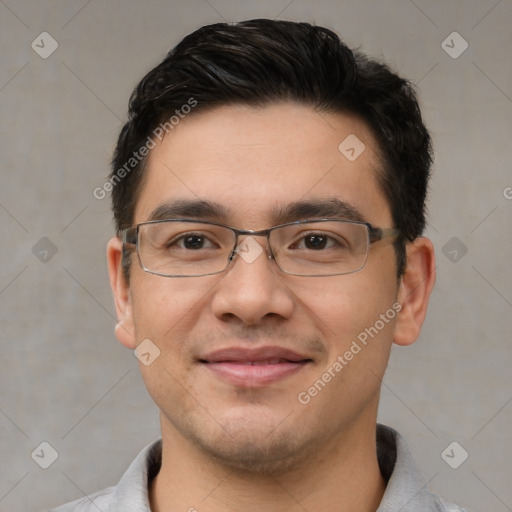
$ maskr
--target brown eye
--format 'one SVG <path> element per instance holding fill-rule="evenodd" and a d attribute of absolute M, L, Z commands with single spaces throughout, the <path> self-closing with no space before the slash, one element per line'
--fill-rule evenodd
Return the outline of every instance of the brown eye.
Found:
<path fill-rule="evenodd" d="M 306 248 L 314 250 L 324 249 L 327 245 L 328 239 L 326 236 L 318 235 L 310 235 L 304 238 L 305 246 Z"/>
<path fill-rule="evenodd" d="M 182 239 L 183 241 L 183 246 L 188 249 L 199 249 L 203 248 L 204 243 L 205 239 L 203 237 L 197 236 L 189 236 L 187 237 Z"/>
<path fill-rule="evenodd" d="M 195 251 L 194 250 L 217 248 L 218 246 L 214 243 L 207 237 L 200 233 L 186 233 L 176 238 L 172 239 L 167 245 L 168 249 L 176 248 Z"/>

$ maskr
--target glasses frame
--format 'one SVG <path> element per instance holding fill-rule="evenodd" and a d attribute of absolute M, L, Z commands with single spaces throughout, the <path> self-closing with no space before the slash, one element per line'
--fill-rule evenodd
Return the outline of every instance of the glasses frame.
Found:
<path fill-rule="evenodd" d="M 386 238 L 397 237 L 400 233 L 398 229 L 376 227 L 368 222 L 334 218 L 321 218 L 305 219 L 281 224 L 262 230 L 248 230 L 235 228 L 218 222 L 195 219 L 179 218 L 177 219 L 166 219 L 146 221 L 120 231 L 119 235 L 123 245 L 123 262 L 126 250 L 132 252 L 136 250 L 140 266 L 145 272 L 163 277 L 200 277 L 219 274 L 227 270 L 235 256 L 240 236 L 265 236 L 267 240 L 268 252 L 268 258 L 274 261 L 279 269 L 285 274 L 306 277 L 322 277 L 351 274 L 360 271 L 366 264 L 370 248 L 373 244 Z M 282 269 L 275 257 L 269 238 L 272 231 L 284 227 L 309 223 L 334 222 L 362 225 L 367 228 L 367 249 L 364 261 L 360 267 L 352 271 L 323 274 L 300 274 L 288 272 Z M 229 254 L 226 265 L 222 270 L 204 274 L 166 274 L 150 270 L 144 266 L 139 249 L 139 240 L 140 226 L 170 222 L 182 222 L 212 225 L 226 228 L 232 231 L 235 236 L 233 248 Z"/>

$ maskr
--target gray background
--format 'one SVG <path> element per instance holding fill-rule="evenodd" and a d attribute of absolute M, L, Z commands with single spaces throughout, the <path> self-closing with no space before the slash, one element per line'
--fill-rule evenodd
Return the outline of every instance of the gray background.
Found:
<path fill-rule="evenodd" d="M 0 511 L 37 511 L 114 484 L 137 452 L 159 434 L 157 412 L 140 379 L 135 357 L 114 339 L 114 310 L 107 280 L 105 245 L 113 231 L 108 197 L 101 202 L 91 195 L 94 188 L 103 184 L 114 143 L 126 111 L 128 97 L 136 82 L 186 34 L 206 23 L 262 17 L 312 21 L 337 30 L 345 41 L 385 60 L 419 85 L 426 121 L 435 139 L 436 161 L 431 191 L 428 234 L 437 247 L 438 279 L 424 331 L 415 346 L 394 349 L 384 384 L 380 420 L 403 432 L 432 490 L 475 511 L 512 511 L 511 375 L 512 281 L 511 271 L 512 155 L 512 0 L 432 1 L 411 0 L 361 1 L 298 0 L 252 1 L 213 0 L 167 1 L 53 1 L 0 0 L 0 107 L 1 111 L 0 254 L 0 300 L 2 356 L 0 360 Z M 33 450 L 45 440 L 58 451 L 58 459 L 45 471 L 30 457 Z M 440 454 L 454 440 L 470 454 L 458 470 L 449 467 Z M 41 58 L 30 46 L 46 30 L 60 45 L 48 59 Z M 452 58 L 441 45 L 456 30 L 470 46 L 459 58 Z M 453 52 L 461 49 L 460 41 L 448 39 Z M 58 251 L 53 255 L 48 241 L 38 242 L 46 236 Z"/>

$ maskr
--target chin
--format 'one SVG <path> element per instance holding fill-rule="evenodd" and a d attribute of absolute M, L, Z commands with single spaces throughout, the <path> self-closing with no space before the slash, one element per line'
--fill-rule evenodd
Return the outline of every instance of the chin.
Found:
<path fill-rule="evenodd" d="M 305 462 L 315 453 L 320 437 L 318 430 L 312 429 L 311 435 L 289 422 L 280 422 L 272 421 L 263 422 L 261 417 L 258 421 L 251 421 L 246 418 L 232 419 L 224 423 L 224 428 L 217 427 L 214 432 L 199 431 L 194 429 L 189 430 L 187 437 L 202 451 L 219 463 L 229 468 L 242 472 L 275 475 L 286 472 Z"/>
<path fill-rule="evenodd" d="M 280 435 L 269 439 L 260 439 L 258 443 L 254 437 L 250 440 L 246 439 L 242 440 L 228 438 L 225 443 L 200 443 L 200 448 L 219 463 L 227 467 L 241 472 L 274 475 L 285 473 L 293 468 L 306 459 L 303 446 L 301 447 L 287 436 Z"/>

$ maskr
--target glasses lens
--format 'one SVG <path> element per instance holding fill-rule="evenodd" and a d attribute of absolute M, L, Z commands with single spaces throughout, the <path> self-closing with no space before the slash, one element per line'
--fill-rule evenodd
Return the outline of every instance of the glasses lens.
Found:
<path fill-rule="evenodd" d="M 277 264 L 282 271 L 291 274 L 306 276 L 336 275 L 355 272 L 364 267 L 367 258 L 369 243 L 368 227 L 364 224 L 346 221 L 317 221 L 283 226 L 270 231 L 269 240 Z M 174 221 L 173 220 L 139 225 L 138 237 L 138 251 L 141 264 L 146 271 L 165 276 L 198 276 L 219 273 L 227 268 L 230 256 L 235 244 L 236 235 L 230 228 L 206 223 Z"/>
<path fill-rule="evenodd" d="M 320 221 L 315 222 L 290 225 L 278 228 L 271 232 L 271 243 L 277 263 L 283 272 L 292 274 L 308 276 L 331 275 L 350 273 L 361 269 L 366 261 L 369 243 L 368 230 L 365 224 L 342 221 Z"/>
<path fill-rule="evenodd" d="M 228 265 L 228 258 L 233 248 L 235 238 L 234 234 L 229 228 L 196 222 L 166 221 L 139 225 L 139 255 L 141 263 L 144 269 L 153 273 L 170 276 L 188 276 L 203 275 L 222 271 Z"/>

